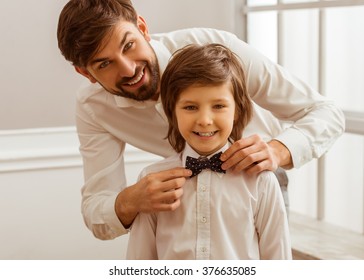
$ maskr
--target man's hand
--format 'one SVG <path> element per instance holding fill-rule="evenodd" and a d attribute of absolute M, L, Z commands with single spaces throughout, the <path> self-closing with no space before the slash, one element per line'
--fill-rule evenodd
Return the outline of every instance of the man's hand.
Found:
<path fill-rule="evenodd" d="M 149 174 L 133 185 L 120 192 L 115 202 L 115 210 L 117 215 L 124 226 L 129 226 L 139 212 L 149 212 L 172 211 L 180 206 L 180 199 L 183 193 L 183 186 L 187 177 L 191 176 L 191 171 L 183 168 L 176 168 L 155 173 Z"/>
<path fill-rule="evenodd" d="M 265 170 L 275 171 L 280 166 L 286 168 L 292 168 L 292 159 L 289 150 L 280 142 L 276 140 L 273 140 L 268 143 L 264 142 L 260 136 L 256 135 L 253 135 L 246 138 L 241 139 L 233 143 L 231 147 L 223 153 L 220 160 L 224 161 L 222 168 L 225 170 L 232 168 L 233 172 L 240 172 L 244 170 L 249 174 L 257 174 Z"/>

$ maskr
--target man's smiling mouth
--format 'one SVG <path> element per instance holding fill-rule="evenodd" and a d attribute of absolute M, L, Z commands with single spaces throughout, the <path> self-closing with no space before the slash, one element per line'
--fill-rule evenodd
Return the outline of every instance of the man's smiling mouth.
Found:
<path fill-rule="evenodd" d="M 140 72 L 135 78 L 128 82 L 126 84 L 130 86 L 137 84 L 142 79 L 144 75 L 144 69 L 146 68 L 142 68 Z"/>

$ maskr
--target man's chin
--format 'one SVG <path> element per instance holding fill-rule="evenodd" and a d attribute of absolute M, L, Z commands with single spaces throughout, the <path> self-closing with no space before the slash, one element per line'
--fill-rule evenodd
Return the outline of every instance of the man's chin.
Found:
<path fill-rule="evenodd" d="M 115 95 L 126 98 L 141 102 L 144 101 L 146 101 L 152 99 L 155 95 L 155 91 L 145 92 L 137 94 L 123 91 L 117 91 L 119 92 L 114 91 L 116 92 L 111 92 Z"/>

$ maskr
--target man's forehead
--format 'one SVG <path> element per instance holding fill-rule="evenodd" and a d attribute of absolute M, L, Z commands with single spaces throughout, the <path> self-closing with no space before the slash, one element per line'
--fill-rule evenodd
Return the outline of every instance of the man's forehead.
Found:
<path fill-rule="evenodd" d="M 103 40 L 102 40 L 98 49 L 90 60 L 89 65 L 90 65 L 96 62 L 104 60 L 103 58 L 108 57 L 108 47 L 111 46 L 114 48 L 118 48 L 122 46 L 129 36 L 131 36 L 139 32 L 137 27 L 132 23 L 128 21 L 121 20 L 118 24 L 111 28 L 109 32 L 105 35 Z"/>

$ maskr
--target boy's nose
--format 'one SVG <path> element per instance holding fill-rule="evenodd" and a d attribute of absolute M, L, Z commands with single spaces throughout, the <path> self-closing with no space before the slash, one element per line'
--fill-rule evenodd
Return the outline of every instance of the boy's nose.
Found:
<path fill-rule="evenodd" d="M 209 113 L 205 112 L 204 112 L 200 114 L 199 113 L 198 119 L 197 121 L 198 125 L 203 126 L 207 126 L 212 124 L 213 123 L 213 119 L 211 115 Z"/>

